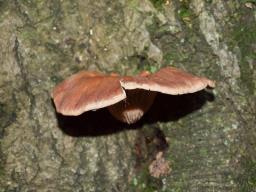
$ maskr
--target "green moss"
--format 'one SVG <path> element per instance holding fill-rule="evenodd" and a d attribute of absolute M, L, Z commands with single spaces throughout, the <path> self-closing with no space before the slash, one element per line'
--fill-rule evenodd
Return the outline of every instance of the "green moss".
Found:
<path fill-rule="evenodd" d="M 22 39 L 27 40 L 32 44 L 30 45 L 39 45 L 41 40 L 41 38 L 37 31 L 35 29 L 28 26 L 26 27 L 24 27 L 21 32 L 20 35 L 20 36 Z"/>
<path fill-rule="evenodd" d="M 6 18 L 6 14 L 4 13 L 6 13 L 8 9 L 7 10 L 8 5 L 8 1 L 4 0 L 0 0 L 0 14 L 1 12 L 0 17 L 0 22 L 4 21 L 2 20 Z"/>
<path fill-rule="evenodd" d="M 165 0 L 150 0 L 152 4 L 153 4 L 155 8 L 160 9 L 162 8 L 162 5 L 167 1 Z"/>
<path fill-rule="evenodd" d="M 59 60 L 59 62 L 62 62 L 71 61 L 72 58 L 70 56 L 68 50 L 66 50 L 59 46 L 61 45 L 54 43 L 50 42 L 46 42 L 45 45 L 45 46 L 48 51 L 53 53 L 56 54 L 56 55 Z"/>
<path fill-rule="evenodd" d="M 50 77 L 51 81 L 55 84 L 59 83 L 64 80 L 64 79 L 58 76 L 54 75 Z"/>
<path fill-rule="evenodd" d="M 122 63 L 122 66 L 129 66 L 129 69 L 125 68 L 125 70 L 121 70 L 123 69 L 119 67 L 121 66 L 114 66 L 114 67 L 113 71 L 106 71 L 109 73 L 114 71 L 119 73 L 123 75 L 135 75 L 145 70 L 151 72 L 149 73 L 153 73 L 157 71 L 160 67 L 157 63 L 147 58 L 146 54 L 146 50 L 144 54 L 143 52 L 142 55 L 135 55 L 121 60 L 120 63 Z"/>
<path fill-rule="evenodd" d="M 161 184 L 162 182 L 158 179 L 156 179 L 150 176 L 147 167 L 149 165 L 145 165 L 145 166 L 136 177 L 132 178 L 130 185 L 131 185 L 131 189 L 132 191 L 141 192 L 152 192 L 159 191 L 160 187 L 161 189 Z M 164 192 L 164 190 L 160 190 L 163 192 Z"/>
<path fill-rule="evenodd" d="M 1 140 L 3 136 L 4 132 L 4 127 L 6 127 L 9 123 L 9 119 L 5 117 L 9 117 L 4 113 L 6 113 L 5 110 L 6 106 L 4 104 L 0 103 L 0 122 L 1 120 L 0 129 L 0 187 L 1 185 L 1 178 L 4 177 L 4 158 L 1 147 Z"/>
<path fill-rule="evenodd" d="M 248 160 L 248 158 L 247 156 L 243 162 L 244 172 L 244 173 L 238 176 L 237 181 L 238 179 L 238 183 L 240 183 L 240 191 L 244 192 L 251 191 L 255 191 L 256 189 L 256 161 L 254 160 Z"/>
<path fill-rule="evenodd" d="M 0 181 L 2 176 L 3 178 L 5 174 L 4 173 L 4 161 L 3 154 L 1 148 L 0 149 Z M 0 148 L 1 146 L 1 141 L 0 143 Z M 0 184 L 1 186 L 1 181 Z"/>
<path fill-rule="evenodd" d="M 256 0 L 243 0 L 240 2 L 245 3 L 255 3 L 256 5 Z"/>
<path fill-rule="evenodd" d="M 213 0 L 206 0 L 206 3 L 211 4 Z"/>
<path fill-rule="evenodd" d="M 14 106 L 8 105 L 4 103 L 1 103 L 0 101 L 0 123 L 1 121 L 0 128 L 0 140 L 3 137 L 4 133 L 4 129 L 7 127 L 16 120 L 16 113 L 14 112 L 15 108 Z"/>
<path fill-rule="evenodd" d="M 191 21 L 194 16 L 193 13 L 189 7 L 190 1 L 184 0 L 185 1 L 181 1 L 178 9 L 178 16 L 186 23 Z"/>
<path fill-rule="evenodd" d="M 235 27 L 233 30 L 231 37 L 230 44 L 233 47 L 237 46 L 240 48 L 241 54 L 241 59 L 239 63 L 239 64 L 241 71 L 241 79 L 242 85 L 246 86 L 247 88 L 248 94 L 254 94 L 255 88 L 255 80 L 253 76 L 253 70 L 251 66 L 250 65 L 250 60 L 255 62 L 256 58 L 256 55 L 253 46 L 255 46 L 256 38 L 256 24 L 254 19 L 253 18 L 253 13 L 249 11 L 249 12 L 246 10 L 242 10 L 240 14 L 239 22 Z"/>
<path fill-rule="evenodd" d="M 207 157 L 208 153 L 208 152 L 207 148 L 200 148 L 199 153 L 201 156 L 206 157 Z"/>
<path fill-rule="evenodd" d="M 179 59 L 179 55 L 175 52 L 169 52 L 165 54 L 164 55 L 163 60 L 164 58 L 165 63 L 172 63 L 178 60 Z"/>
<path fill-rule="evenodd" d="M 184 19 L 185 18 L 187 18 L 191 16 L 192 14 L 192 13 L 188 7 L 184 6 L 183 6 L 179 9 L 178 13 L 180 17 Z"/>
<path fill-rule="evenodd" d="M 3 12 L 6 8 L 8 3 L 8 1 L 4 0 L 0 0 L 0 12 L 2 13 L 2 10 Z M 1 15 L 2 15 L 2 14 L 1 14 Z"/>

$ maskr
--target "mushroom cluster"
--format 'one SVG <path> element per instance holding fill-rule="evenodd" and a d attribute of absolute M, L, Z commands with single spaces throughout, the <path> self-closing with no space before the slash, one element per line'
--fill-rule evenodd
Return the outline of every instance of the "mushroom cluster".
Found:
<path fill-rule="evenodd" d="M 158 92 L 171 95 L 176 95 L 192 93 L 202 90 L 208 86 L 213 88 L 215 82 L 203 77 L 198 77 L 173 67 L 165 67 L 155 73 L 151 73 L 146 70 L 135 76 L 121 76 L 117 74 L 113 74 L 107 75 L 102 73 L 89 71 L 82 71 L 73 75 L 56 86 L 51 94 L 58 113 L 71 116 L 77 116 L 87 111 L 100 109 L 101 108 L 107 107 L 109 111 L 116 119 L 129 124 L 137 122 L 142 117 L 144 113 L 148 111 L 153 102 L 155 97 Z"/>

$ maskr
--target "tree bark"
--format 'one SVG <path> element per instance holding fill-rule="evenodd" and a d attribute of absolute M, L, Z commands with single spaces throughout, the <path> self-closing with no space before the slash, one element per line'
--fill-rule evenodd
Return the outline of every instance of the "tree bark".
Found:
<path fill-rule="evenodd" d="M 41 1 L 0 1 L 0 145 L 0 191 L 158 191 L 256 191 L 256 133 L 255 129 L 256 119 L 256 56 L 256 1 L 223 0 L 161 1 L 138 0 L 100 1 L 83 0 L 65 1 L 58 0 Z M 154 71 L 164 66 L 176 66 L 197 75 L 205 76 L 216 81 L 217 89 L 181 96 L 158 95 L 152 108 L 139 123 L 130 126 L 119 123 L 105 110 L 86 113 L 78 117 L 67 117 L 57 114 L 50 96 L 51 90 L 57 83 L 80 70 L 94 70 L 108 73 L 115 71 L 121 74 L 135 74 L 142 70 Z M 159 178 L 153 178 L 150 174 L 148 168 L 159 151 L 164 151 L 164 157 L 169 163 L 171 171 Z"/>

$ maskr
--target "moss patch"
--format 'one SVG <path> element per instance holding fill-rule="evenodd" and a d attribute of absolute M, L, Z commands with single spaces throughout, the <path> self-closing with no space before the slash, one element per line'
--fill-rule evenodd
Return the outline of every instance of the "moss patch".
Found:
<path fill-rule="evenodd" d="M 240 48 L 241 54 L 239 65 L 241 73 L 241 85 L 245 87 L 248 92 L 248 94 L 256 94 L 255 91 L 256 87 L 255 89 L 256 84 L 254 76 L 254 68 L 253 63 L 256 59 L 255 49 L 256 43 L 256 32 L 255 34 L 256 29 L 256 25 L 254 17 L 254 13 L 253 10 L 246 7 L 241 4 L 237 10 L 236 16 L 230 19 L 231 22 L 235 23 L 234 27 L 228 31 L 226 33 L 227 39 L 229 39 L 228 42 L 229 46 L 233 48 L 238 47 Z"/>
<path fill-rule="evenodd" d="M 162 8 L 162 5 L 167 1 L 165 0 L 150 0 L 152 4 L 153 4 L 155 8 L 160 9 Z"/>
<path fill-rule="evenodd" d="M 240 191 L 244 192 L 251 191 L 255 191 L 256 189 L 256 162 L 255 160 L 251 160 L 250 157 L 245 157 L 242 164 L 244 168 L 244 172 L 240 175 L 239 175 L 237 179 L 238 183 L 240 183 Z"/>
<path fill-rule="evenodd" d="M 252 47 L 255 46 L 256 39 L 256 35 L 255 30 L 256 32 L 256 26 L 255 22 L 251 23 L 247 22 L 241 22 L 239 26 L 234 30 L 234 38 L 240 48 L 241 52 L 241 59 L 240 64 L 241 74 L 241 78 L 242 84 L 246 85 L 247 89 L 250 94 L 253 94 L 255 90 L 255 86 L 253 74 L 253 70 L 250 65 L 250 61 L 254 61 L 256 60 L 256 56 L 255 52 Z"/>

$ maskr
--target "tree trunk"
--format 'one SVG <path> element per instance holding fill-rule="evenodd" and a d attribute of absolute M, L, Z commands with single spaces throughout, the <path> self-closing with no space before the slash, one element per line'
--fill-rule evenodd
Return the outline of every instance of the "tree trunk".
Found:
<path fill-rule="evenodd" d="M 256 119 L 256 65 L 256 5 L 254 0 L 193 0 L 189 1 L 169 0 L 134 0 L 102 1 L 80 0 L 68 1 L 54 0 L 50 1 L 0 0 L 0 145 L 0 191 L 144 191 L 256 191 L 256 133 L 255 129 Z M 198 75 L 205 76 L 216 81 L 217 89 L 181 96 L 158 95 L 152 108 L 139 123 L 130 126 L 117 122 L 105 109 L 94 112 L 89 112 L 77 117 L 67 117 L 57 114 L 50 96 L 51 90 L 57 83 L 80 70 L 94 70 L 108 73 L 115 71 L 121 74 L 135 74 L 142 70 L 154 71 L 164 66 L 175 66 Z M 163 151 L 165 159 L 172 170 L 159 178 L 154 178 L 148 169 L 159 151 Z"/>

